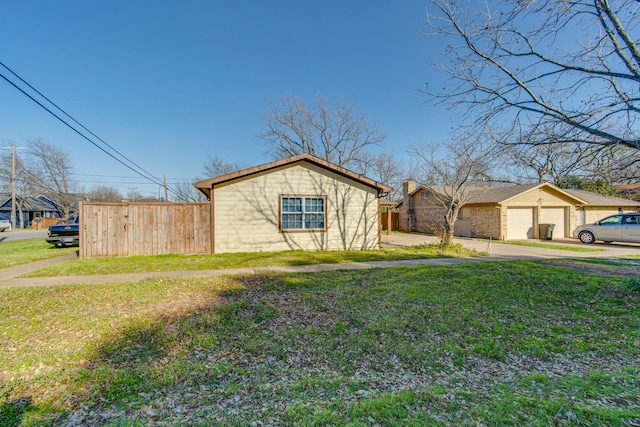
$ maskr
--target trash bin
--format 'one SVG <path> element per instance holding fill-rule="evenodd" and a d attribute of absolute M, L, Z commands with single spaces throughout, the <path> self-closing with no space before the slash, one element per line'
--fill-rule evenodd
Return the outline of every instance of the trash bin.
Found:
<path fill-rule="evenodd" d="M 539 236 L 541 240 L 552 240 L 553 232 L 555 225 L 556 224 L 539 224 Z"/>

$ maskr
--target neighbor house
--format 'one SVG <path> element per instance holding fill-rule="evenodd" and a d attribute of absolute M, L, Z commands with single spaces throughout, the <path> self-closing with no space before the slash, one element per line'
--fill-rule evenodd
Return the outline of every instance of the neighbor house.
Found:
<path fill-rule="evenodd" d="M 581 190 L 565 190 L 548 183 L 535 183 L 516 186 L 472 188 L 470 198 L 459 210 L 455 228 L 455 235 L 469 237 L 492 238 L 502 240 L 515 240 L 540 238 L 540 224 L 553 224 L 553 239 L 571 237 L 573 229 L 579 225 L 591 222 L 610 214 L 640 210 L 640 203 L 625 199 L 603 195 Z M 438 187 L 417 186 L 413 181 L 406 181 L 403 188 L 403 200 L 398 204 L 400 229 L 408 231 L 432 232 L 434 227 L 443 221 L 444 208 L 439 202 L 444 192 Z"/>
<path fill-rule="evenodd" d="M 29 225 L 33 225 L 34 221 L 38 221 L 47 218 L 54 218 L 59 219 L 63 217 L 64 213 L 63 207 L 53 200 L 43 195 L 23 198 L 16 197 L 16 226 L 21 229 Z M 3 194 L 0 200 L 0 214 L 4 217 L 10 218 L 12 208 L 12 198 L 10 194 Z"/>
<path fill-rule="evenodd" d="M 618 213 L 627 212 L 635 212 L 640 210 L 640 201 L 604 195 L 583 190 L 571 189 L 567 189 L 566 192 L 582 199 L 588 202 L 579 208 L 575 220 L 576 225 L 590 224 L 606 216 Z"/>
<path fill-rule="evenodd" d="M 197 182 L 195 186 L 210 199 L 211 209 L 212 253 L 230 252 L 296 250 L 341 250 L 378 248 L 380 239 L 379 199 L 392 189 L 380 183 L 310 155 L 302 154 L 221 176 Z"/>

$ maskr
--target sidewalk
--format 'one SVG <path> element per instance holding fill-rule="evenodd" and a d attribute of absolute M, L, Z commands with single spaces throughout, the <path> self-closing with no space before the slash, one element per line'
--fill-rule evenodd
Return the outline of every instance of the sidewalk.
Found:
<path fill-rule="evenodd" d="M 31 263 L 18 265 L 11 267 L 0 269 L 0 284 L 6 281 L 20 276 L 27 273 L 38 270 L 57 263 L 73 260 L 78 257 L 75 253 L 65 255 L 32 262 Z"/>
<path fill-rule="evenodd" d="M 389 261 L 358 262 L 331 264 L 318 264 L 291 266 L 278 266 L 255 268 L 233 268 L 210 270 L 194 270 L 134 273 L 98 275 L 51 277 L 25 278 L 11 278 L 0 281 L 0 288 L 45 286 L 67 284 L 93 284 L 138 281 L 150 278 L 164 277 L 169 278 L 204 278 L 225 275 L 244 275 L 274 273 L 298 273 L 336 270 L 382 268 L 397 266 L 436 265 L 449 265 L 467 262 L 477 262 L 497 260 L 497 258 L 478 257 L 474 258 L 444 258 Z"/>
<path fill-rule="evenodd" d="M 640 255 L 640 245 L 595 244 L 588 247 L 605 250 L 598 252 L 580 252 L 506 244 L 473 239 L 455 238 L 454 242 L 480 252 L 488 252 L 490 256 L 482 256 L 470 258 L 437 258 L 410 260 L 359 262 L 332 264 L 318 264 L 294 266 L 278 266 L 258 268 L 237 268 L 206 270 L 195 270 L 76 276 L 29 278 L 19 278 L 19 276 L 56 263 L 75 259 L 76 255 L 72 254 L 12 267 L 0 270 L 0 288 L 44 286 L 67 284 L 92 284 L 137 281 L 149 278 L 166 277 L 203 278 L 224 275 L 242 275 L 272 273 L 295 273 L 353 269 L 383 268 L 397 266 L 436 265 L 451 265 L 469 262 L 528 260 L 556 258 L 582 258 L 599 257 L 610 258 L 625 255 Z M 412 246 L 436 242 L 435 236 L 413 233 L 395 233 L 390 235 L 383 235 L 383 247 Z M 562 241 L 541 242 L 562 245 L 582 245 L 574 240 L 567 239 Z"/>

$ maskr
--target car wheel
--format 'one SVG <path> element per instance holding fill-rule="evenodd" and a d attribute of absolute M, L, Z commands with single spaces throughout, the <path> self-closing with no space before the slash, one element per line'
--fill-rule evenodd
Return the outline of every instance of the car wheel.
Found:
<path fill-rule="evenodd" d="M 579 233 L 579 238 L 582 243 L 590 244 L 594 243 L 595 239 L 594 234 L 588 231 L 583 231 Z"/>

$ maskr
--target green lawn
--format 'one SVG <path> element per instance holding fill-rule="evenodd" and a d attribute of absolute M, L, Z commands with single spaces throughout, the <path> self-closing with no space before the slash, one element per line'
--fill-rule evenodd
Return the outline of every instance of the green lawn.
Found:
<path fill-rule="evenodd" d="M 58 248 L 48 243 L 43 239 L 29 239 L 24 240 L 5 242 L 0 242 L 0 268 L 4 268 L 58 256 L 77 251 L 78 247 Z"/>
<path fill-rule="evenodd" d="M 566 245 L 555 243 L 544 243 L 532 241 L 515 241 L 499 240 L 497 241 L 493 241 L 497 244 L 506 244 L 510 245 L 523 246 L 543 248 L 559 250 L 571 251 L 578 252 L 601 252 L 607 249 L 599 248 L 589 247 L 585 245 Z"/>
<path fill-rule="evenodd" d="M 106 274 L 150 272 L 162 271 L 197 270 L 226 268 L 259 267 L 354 262 L 383 261 L 451 257 L 475 257 L 481 254 L 457 244 L 442 248 L 437 244 L 409 247 L 363 251 L 359 250 L 345 251 L 298 251 L 234 253 L 194 256 L 173 254 L 153 256 L 137 256 L 121 258 L 104 258 L 78 259 L 54 265 L 29 274 L 23 277 L 39 277 Z"/>
<path fill-rule="evenodd" d="M 77 425 L 141 426 L 146 425 L 267 425 L 496 426 L 633 425 L 640 421 L 640 320 L 640 293 L 626 291 L 629 279 L 586 274 L 558 267 L 525 262 L 490 262 L 441 267 L 428 266 L 313 273 L 191 279 L 154 279 L 135 283 L 3 289 L 0 298 L 0 426 Z"/>

